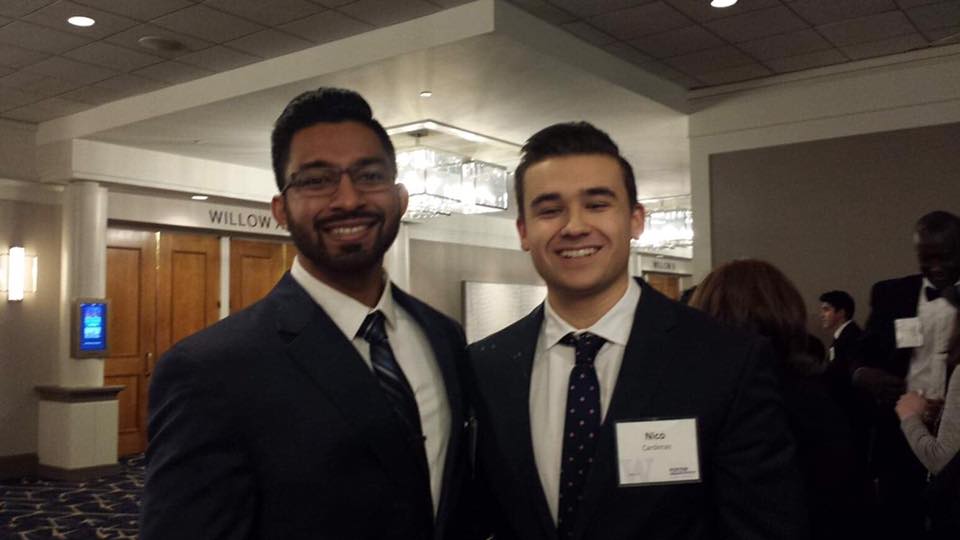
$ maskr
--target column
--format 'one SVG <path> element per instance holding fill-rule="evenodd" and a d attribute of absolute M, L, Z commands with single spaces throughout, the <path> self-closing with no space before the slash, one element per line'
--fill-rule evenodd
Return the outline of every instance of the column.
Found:
<path fill-rule="evenodd" d="M 73 299 L 81 297 L 106 297 L 106 253 L 107 189 L 92 181 L 73 181 L 64 188 L 62 212 L 60 305 L 59 328 L 53 330 L 57 335 L 60 353 L 48 370 L 47 383 L 36 387 L 40 400 L 38 411 L 38 454 L 41 475 L 48 477 L 78 479 L 107 473 L 117 468 L 118 409 L 116 395 L 122 387 L 103 387 L 104 358 L 71 358 L 71 342 Z"/>

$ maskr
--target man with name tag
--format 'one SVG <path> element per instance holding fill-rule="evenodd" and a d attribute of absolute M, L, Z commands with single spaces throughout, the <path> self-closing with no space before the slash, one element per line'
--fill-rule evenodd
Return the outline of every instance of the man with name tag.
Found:
<path fill-rule="evenodd" d="M 766 539 L 805 538 L 807 530 L 792 442 L 775 384 L 772 353 L 765 342 L 723 329 L 705 315 L 666 298 L 643 281 L 629 277 L 630 241 L 644 229 L 644 210 L 637 200 L 633 170 L 608 135 L 585 122 L 552 125 L 532 136 L 523 147 L 521 161 L 515 173 L 520 241 L 548 288 L 546 300 L 525 318 L 469 347 L 470 385 L 478 423 L 476 475 L 486 491 L 483 524 L 499 540 L 534 540 L 670 538 L 697 539 L 733 538 Z"/>
<path fill-rule="evenodd" d="M 145 492 L 141 518 L 142 540 L 269 539 L 434 540 L 463 538 L 455 520 L 466 474 L 464 431 L 466 408 L 457 373 L 466 349 L 460 325 L 394 286 L 382 266 L 385 253 L 395 239 L 409 195 L 396 181 L 395 152 L 386 132 L 360 94 L 344 89 L 323 88 L 296 96 L 277 120 L 272 135 L 273 166 L 279 192 L 272 200 L 273 217 L 289 229 L 298 253 L 291 269 L 264 299 L 174 346 L 160 361 L 152 378 Z"/>
<path fill-rule="evenodd" d="M 923 533 L 925 509 L 921 497 L 925 485 L 926 470 L 911 450 L 900 428 L 893 406 L 904 390 L 918 392 L 929 401 L 925 417 L 931 421 L 937 417 L 946 391 L 946 359 L 950 338 L 958 308 L 958 285 L 960 281 L 960 217 L 945 211 L 934 211 L 921 217 L 915 226 L 914 245 L 921 274 L 878 282 L 871 289 L 871 311 L 861 343 L 861 357 L 854 375 L 854 384 L 868 391 L 876 403 L 876 431 L 871 458 L 877 481 L 884 528 L 891 538 L 914 538 Z"/>

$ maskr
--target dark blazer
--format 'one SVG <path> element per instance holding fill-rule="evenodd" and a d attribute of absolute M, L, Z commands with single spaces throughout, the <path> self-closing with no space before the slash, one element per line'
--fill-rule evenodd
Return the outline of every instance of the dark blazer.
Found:
<path fill-rule="evenodd" d="M 858 454 L 865 463 L 868 452 L 869 430 L 872 423 L 873 408 L 868 395 L 860 389 L 853 387 L 852 377 L 859 354 L 860 340 L 863 332 L 855 321 L 851 321 L 833 342 L 834 359 L 828 363 L 823 375 L 827 390 L 835 403 L 849 422 Z"/>
<path fill-rule="evenodd" d="M 595 460 L 590 471 L 575 529 L 575 538 L 605 540 L 648 538 L 716 539 L 730 537 L 764 540 L 806 537 L 806 516 L 802 507 L 800 481 L 795 467 L 793 445 L 777 390 L 771 350 L 764 342 L 726 330 L 702 313 L 673 302 L 640 280 L 642 292 L 609 409 L 602 427 Z M 557 539 L 557 532 L 540 483 L 533 452 L 529 412 L 530 377 L 537 341 L 544 315 L 542 304 L 524 319 L 469 347 L 469 367 L 479 428 L 478 477 L 489 493 L 486 523 L 499 540 Z M 696 417 L 703 483 L 618 488 L 614 426 L 617 421 L 657 418 Z"/>
<path fill-rule="evenodd" d="M 829 377 L 836 377 L 845 379 L 848 385 L 853 371 L 853 359 L 857 353 L 860 339 L 863 332 L 859 325 L 855 321 L 851 321 L 841 332 L 839 336 L 834 340 L 831 346 L 834 351 L 834 358 L 828 365 L 826 372 Z"/>
<path fill-rule="evenodd" d="M 871 311 L 861 339 L 858 366 L 879 368 L 891 375 L 904 379 L 908 373 L 914 348 L 896 348 L 895 319 L 916 317 L 920 291 L 923 285 L 923 277 L 919 274 L 905 277 L 881 281 L 872 286 L 870 298 Z M 876 430 L 875 441 L 871 450 L 871 461 L 883 477 L 886 471 L 898 475 L 905 473 L 915 476 L 921 475 L 925 470 L 916 458 L 905 441 L 892 405 L 879 405 L 873 413 Z"/>
<path fill-rule="evenodd" d="M 922 275 L 918 274 L 905 277 L 882 281 L 873 285 L 870 295 L 870 303 L 871 309 L 860 344 L 860 365 L 880 368 L 892 375 L 905 378 L 908 372 L 913 349 L 909 348 L 897 349 L 895 334 L 895 319 L 916 317 L 918 301 L 923 279 Z"/>
<path fill-rule="evenodd" d="M 465 346 L 460 325 L 394 287 L 394 298 L 424 329 L 442 373 L 451 412 L 451 430 L 438 515 L 434 520 L 426 462 L 415 441 L 410 441 L 373 375 L 346 336 L 288 273 L 262 301 L 178 343 L 161 359 L 151 381 L 146 483 L 141 518 L 142 540 L 197 539 L 437 539 L 458 537 L 452 517 L 457 513 L 466 466 L 463 453 L 465 407 L 457 372 Z"/>
<path fill-rule="evenodd" d="M 881 403 L 874 401 L 873 420 L 873 433 L 869 456 L 871 467 L 878 479 L 879 524 L 886 536 L 900 538 L 917 536 L 922 530 L 926 508 L 921 499 L 927 473 L 906 442 L 892 403 Z M 855 367 L 860 366 L 878 368 L 895 377 L 905 380 L 913 353 L 913 348 L 896 348 L 895 319 L 916 317 L 920 291 L 922 287 L 923 278 L 920 274 L 878 282 L 872 286 L 870 297 L 871 310 L 860 344 L 859 358 Z"/>

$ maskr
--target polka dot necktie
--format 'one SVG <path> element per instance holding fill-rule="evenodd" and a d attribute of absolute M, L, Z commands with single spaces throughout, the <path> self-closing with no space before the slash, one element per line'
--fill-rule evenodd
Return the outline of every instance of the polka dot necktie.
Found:
<path fill-rule="evenodd" d="M 604 338 L 588 332 L 577 335 L 569 333 L 561 339 L 560 344 L 575 347 L 575 363 L 569 379 L 563 442 L 559 497 L 558 532 L 561 540 L 572 538 L 576 515 L 580 504 L 589 469 L 593 462 L 601 421 L 601 413 L 599 383 L 594 364 L 595 356 L 605 342 Z"/>
<path fill-rule="evenodd" d="M 418 439 L 422 438 L 422 431 L 420 422 L 419 411 L 411 386 L 395 358 L 387 338 L 384 315 L 379 310 L 367 315 L 357 335 L 369 342 L 371 363 L 380 387 L 411 435 Z"/>

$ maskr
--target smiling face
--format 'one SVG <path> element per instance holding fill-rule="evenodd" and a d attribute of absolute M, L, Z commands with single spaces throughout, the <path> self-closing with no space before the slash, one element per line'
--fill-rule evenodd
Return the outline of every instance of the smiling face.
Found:
<path fill-rule="evenodd" d="M 392 185 L 387 189 L 374 192 L 358 192 L 347 174 L 342 174 L 335 192 L 328 195 L 318 195 L 307 190 L 294 187 L 273 198 L 272 207 L 274 217 L 289 230 L 306 269 L 321 281 L 334 283 L 359 274 L 379 274 L 384 254 L 392 243 L 398 231 L 400 218 L 406 209 L 407 193 L 401 185 Z M 392 173 L 394 166 L 373 130 L 359 123 L 358 122 L 318 123 L 296 132 L 291 141 L 285 177 L 288 184 L 292 178 L 322 167 L 346 168 L 377 163 L 385 164 Z"/>
<path fill-rule="evenodd" d="M 570 298 L 598 297 L 627 284 L 631 238 L 638 238 L 643 229 L 643 209 L 637 202 L 629 200 L 624 183 L 622 169 L 615 158 L 602 154 L 575 154 L 547 158 L 530 166 L 524 174 L 523 216 L 517 222 L 522 248 L 530 252 L 537 271 L 547 284 L 551 295 Z"/>

